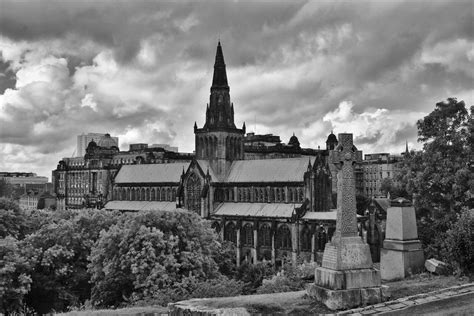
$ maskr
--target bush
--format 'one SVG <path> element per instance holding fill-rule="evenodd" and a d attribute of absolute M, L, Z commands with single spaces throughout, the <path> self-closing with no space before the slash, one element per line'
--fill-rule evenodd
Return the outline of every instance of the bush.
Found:
<path fill-rule="evenodd" d="M 91 251 L 89 269 L 92 276 L 91 281 L 94 285 L 91 298 L 94 305 L 103 307 L 116 306 L 126 303 L 155 299 L 159 301 L 174 300 L 177 296 L 184 297 L 196 278 L 197 282 L 219 277 L 218 267 L 212 256 L 219 247 L 215 234 L 208 222 L 191 212 L 150 212 L 124 215 L 119 222 L 108 230 L 101 233 L 100 238 Z"/>
<path fill-rule="evenodd" d="M 265 278 L 273 275 L 275 272 L 274 268 L 272 267 L 270 263 L 262 263 L 252 264 L 245 263 L 240 266 L 237 270 L 236 278 L 244 283 L 243 294 L 253 294 L 256 292 L 257 288 L 261 286 L 264 279 Z"/>
<path fill-rule="evenodd" d="M 474 275 L 474 210 L 466 210 L 458 216 L 458 219 L 447 232 L 446 236 L 445 245 L 444 259 L 452 265 L 459 274 Z"/>

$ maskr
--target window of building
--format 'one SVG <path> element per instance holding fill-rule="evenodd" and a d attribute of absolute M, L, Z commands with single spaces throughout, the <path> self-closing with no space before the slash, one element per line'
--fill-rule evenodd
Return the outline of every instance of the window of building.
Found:
<path fill-rule="evenodd" d="M 272 245 L 271 234 L 271 229 L 269 225 L 267 224 L 265 224 L 261 226 L 259 231 L 258 232 L 258 241 L 260 246 L 269 247 L 273 246 Z"/>
<path fill-rule="evenodd" d="M 306 225 L 305 224 L 301 232 L 300 243 L 301 241 L 301 250 L 304 251 L 311 251 L 311 233 L 310 228 Z"/>
<path fill-rule="evenodd" d="M 237 234 L 235 225 L 232 221 L 225 226 L 224 233 L 224 240 L 229 241 L 230 241 L 236 244 L 237 240 Z"/>
<path fill-rule="evenodd" d="M 278 249 L 291 250 L 292 248 L 291 236 L 291 232 L 288 226 L 286 225 L 282 225 L 278 228 L 277 233 L 277 247 Z"/>
<path fill-rule="evenodd" d="M 253 241 L 254 243 L 253 236 L 253 229 L 251 224 L 250 223 L 246 223 L 248 224 L 245 224 L 242 230 L 241 237 L 241 242 L 243 246 L 253 247 Z"/>
<path fill-rule="evenodd" d="M 201 213 L 201 196 L 200 198 L 201 190 L 201 183 L 199 177 L 195 174 L 193 173 L 189 178 L 186 185 L 187 207 L 190 210 L 195 212 L 199 214 Z"/>

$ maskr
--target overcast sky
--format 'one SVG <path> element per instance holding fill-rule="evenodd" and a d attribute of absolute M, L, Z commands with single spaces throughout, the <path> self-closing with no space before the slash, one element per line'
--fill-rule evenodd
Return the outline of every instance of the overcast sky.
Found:
<path fill-rule="evenodd" d="M 136 142 L 171 144 L 186 152 L 194 151 L 193 121 L 202 127 L 209 96 L 216 47 L 219 37 L 222 43 L 237 127 L 245 121 L 249 132 L 277 134 L 286 143 L 294 131 L 303 147 L 323 148 L 328 133 L 352 132 L 356 146 L 365 153 L 382 152 L 401 153 L 407 140 L 411 148 L 418 148 L 415 123 L 434 109 L 435 103 L 450 97 L 462 98 L 469 105 L 473 104 L 474 53 L 473 42 L 473 1 L 381 1 L 377 2 L 293 1 L 266 1 L 258 3 L 247 1 L 168 2 L 138 1 L 0 1 L 0 171 L 31 171 L 49 177 L 61 158 L 72 156 L 76 146 L 76 135 L 90 132 L 106 132 L 119 137 L 121 150 L 128 150 L 128 144 Z"/>

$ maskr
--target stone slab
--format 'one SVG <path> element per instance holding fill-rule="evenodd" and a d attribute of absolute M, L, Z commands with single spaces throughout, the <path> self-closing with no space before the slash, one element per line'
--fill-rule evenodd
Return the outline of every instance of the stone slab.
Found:
<path fill-rule="evenodd" d="M 430 259 L 425 261 L 425 267 L 429 272 L 437 274 L 445 274 L 447 271 L 447 267 L 446 263 L 443 262 L 435 259 Z"/>
<path fill-rule="evenodd" d="M 339 290 L 345 289 L 345 275 L 343 271 L 339 271 L 326 268 L 319 267 L 315 269 L 315 284 L 328 289 Z"/>
<path fill-rule="evenodd" d="M 307 292 L 310 297 L 326 305 L 330 310 L 349 309 L 355 307 L 361 306 L 361 300 L 360 289 L 342 290 L 332 290 L 321 287 L 316 285 L 313 285 L 308 288 Z"/>
<path fill-rule="evenodd" d="M 384 300 L 383 299 L 381 289 L 381 287 L 375 287 L 371 288 L 364 288 L 360 289 L 361 295 L 361 304 L 365 306 L 366 305 L 371 305 L 379 303 Z"/>

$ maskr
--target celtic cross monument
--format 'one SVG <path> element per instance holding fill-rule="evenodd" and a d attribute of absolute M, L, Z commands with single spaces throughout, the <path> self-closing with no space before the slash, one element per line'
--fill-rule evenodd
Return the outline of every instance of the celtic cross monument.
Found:
<path fill-rule="evenodd" d="M 362 160 L 361 153 L 353 144 L 353 138 L 352 134 L 343 133 L 338 135 L 338 146 L 330 152 L 329 159 L 337 168 L 337 208 L 336 229 L 331 241 L 326 244 L 322 261 L 322 266 L 317 268 L 315 272 L 315 284 L 308 290 L 308 294 L 332 309 L 340 309 L 369 304 L 374 304 L 382 301 L 382 290 L 379 270 L 374 270 L 369 247 L 358 234 L 355 191 L 355 182 L 354 165 Z"/>

